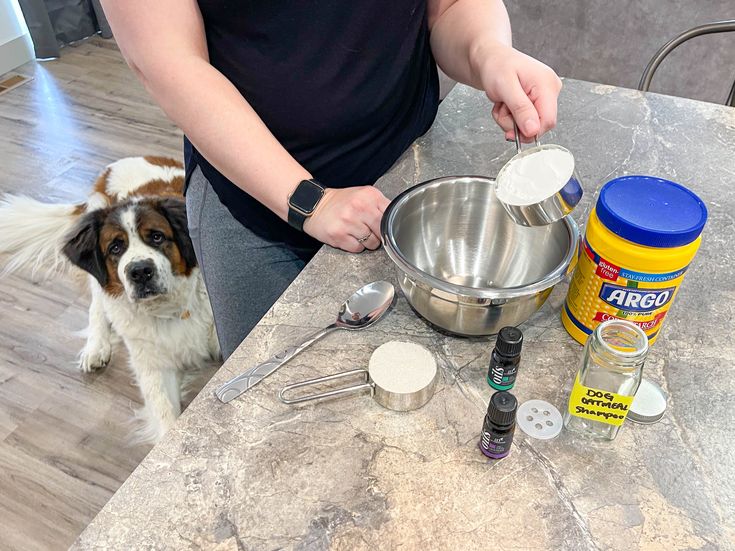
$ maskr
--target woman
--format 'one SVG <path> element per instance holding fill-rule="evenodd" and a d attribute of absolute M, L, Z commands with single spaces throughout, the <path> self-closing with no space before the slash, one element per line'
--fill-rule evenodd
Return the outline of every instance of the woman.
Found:
<path fill-rule="evenodd" d="M 452 78 L 485 91 L 493 105 L 492 116 L 510 139 L 514 119 L 525 138 L 541 134 L 555 125 L 560 80 L 550 68 L 512 48 L 508 16 L 501 0 L 244 0 L 237 2 L 210 0 L 103 0 L 105 10 L 126 61 L 167 114 L 186 133 L 185 152 L 188 179 L 187 204 L 189 227 L 210 296 L 224 358 L 228 357 L 323 243 L 354 253 L 379 248 L 379 223 L 388 201 L 373 185 L 413 141 L 431 127 L 438 104 L 437 64 Z"/>

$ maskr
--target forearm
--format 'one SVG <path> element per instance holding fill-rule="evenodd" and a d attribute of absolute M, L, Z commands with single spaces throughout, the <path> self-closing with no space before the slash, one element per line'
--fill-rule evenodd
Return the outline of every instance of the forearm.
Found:
<path fill-rule="evenodd" d="M 102 0 L 104 9 L 125 59 L 163 110 L 187 135 L 198 150 L 225 176 L 285 220 L 287 216 L 287 198 L 299 181 L 311 176 L 279 143 L 256 113 L 229 80 L 209 64 L 203 21 L 196 0 L 158 0 L 152 3 L 147 0 Z M 146 17 L 138 16 L 145 9 Z"/>
<path fill-rule="evenodd" d="M 498 45 L 511 46 L 512 42 L 510 24 L 507 12 L 502 0 L 430 0 L 429 24 L 431 29 L 431 45 L 434 56 L 439 66 L 451 78 L 479 89 L 483 89 L 481 62 L 485 62 Z"/>
<path fill-rule="evenodd" d="M 178 60 L 151 77 L 142 72 L 142 79 L 147 89 L 172 120 L 183 130 L 194 145 L 222 174 L 285 220 L 288 212 L 287 198 L 299 181 L 312 177 L 284 148 L 271 133 L 257 114 L 231 83 L 204 59 L 193 56 Z"/>

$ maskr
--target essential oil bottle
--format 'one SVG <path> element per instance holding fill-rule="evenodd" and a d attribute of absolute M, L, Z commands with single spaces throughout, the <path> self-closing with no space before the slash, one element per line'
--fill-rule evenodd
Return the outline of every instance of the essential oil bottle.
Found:
<path fill-rule="evenodd" d="M 516 414 L 518 404 L 516 399 L 511 393 L 504 391 L 498 391 L 492 395 L 484 421 L 479 446 L 483 454 L 492 459 L 500 459 L 506 457 L 510 452 L 515 428 Z"/>
<path fill-rule="evenodd" d="M 492 353 L 487 376 L 487 382 L 492 388 L 503 391 L 510 390 L 514 385 L 516 379 L 520 358 L 523 341 L 523 334 L 519 328 L 508 326 L 501 329 L 498 334 L 495 347 Z"/>

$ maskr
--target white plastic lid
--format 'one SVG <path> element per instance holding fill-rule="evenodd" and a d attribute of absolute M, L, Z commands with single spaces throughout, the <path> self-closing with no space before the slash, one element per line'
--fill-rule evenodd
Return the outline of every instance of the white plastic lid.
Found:
<path fill-rule="evenodd" d="M 664 415 L 667 405 L 667 396 L 660 386 L 646 379 L 643 379 L 634 398 L 627 416 L 630 421 L 642 424 L 651 424 L 657 422 Z"/>
<path fill-rule="evenodd" d="M 563 424 L 562 416 L 558 409 L 549 403 L 542 400 L 535 399 L 524 402 L 517 410 L 516 423 L 519 428 L 526 434 L 534 438 L 544 440 L 551 439 L 555 437 L 561 432 Z"/>

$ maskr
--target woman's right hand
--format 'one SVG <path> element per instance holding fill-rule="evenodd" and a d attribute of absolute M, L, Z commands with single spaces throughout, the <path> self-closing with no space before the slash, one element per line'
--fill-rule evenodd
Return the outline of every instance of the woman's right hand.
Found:
<path fill-rule="evenodd" d="M 308 218 L 304 225 L 304 231 L 316 239 L 326 244 L 349 252 L 358 253 L 366 248 L 373 250 L 380 246 L 380 225 L 383 213 L 390 201 L 373 185 L 347 188 L 327 188 L 313 215 Z"/>

